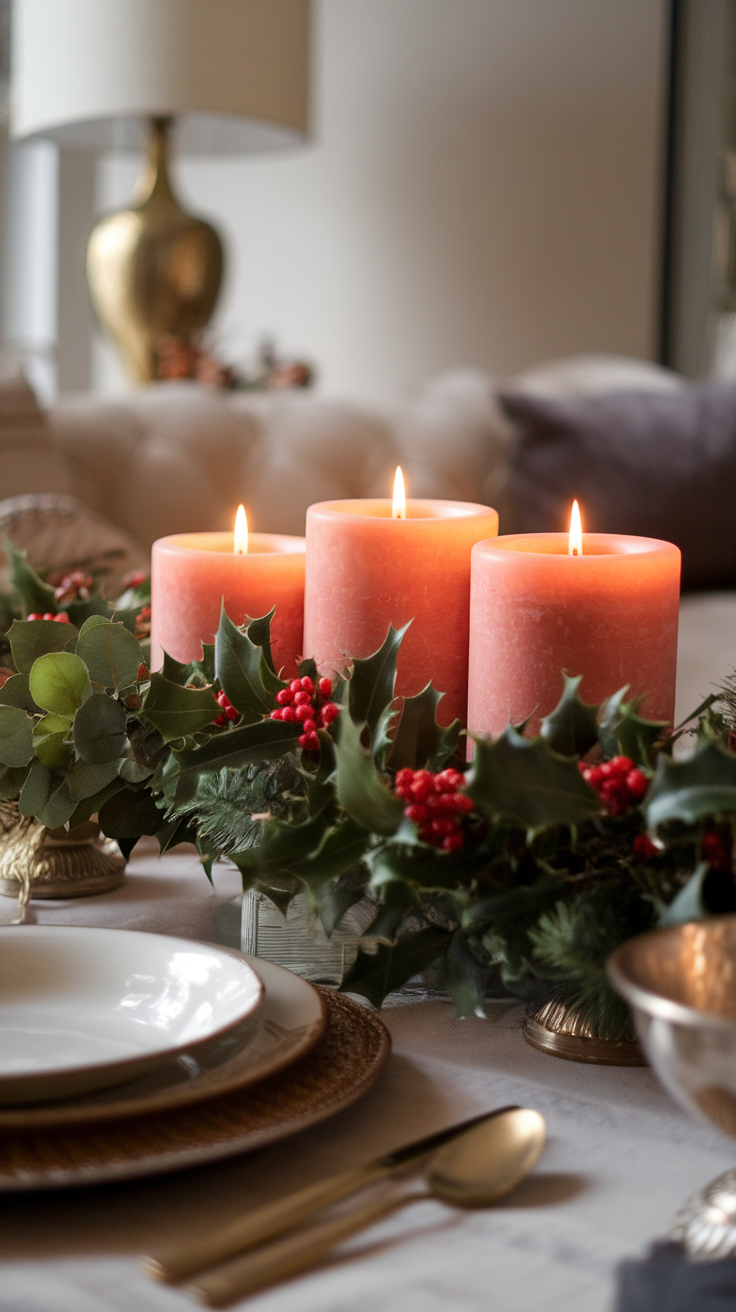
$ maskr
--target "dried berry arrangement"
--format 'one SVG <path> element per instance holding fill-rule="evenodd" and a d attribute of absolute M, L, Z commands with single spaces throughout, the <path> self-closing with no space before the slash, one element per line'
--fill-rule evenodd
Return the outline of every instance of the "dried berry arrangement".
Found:
<path fill-rule="evenodd" d="M 381 650 L 330 680 L 307 658 L 290 682 L 278 677 L 270 652 L 270 615 L 237 627 L 223 611 L 215 643 L 204 647 L 201 660 L 184 665 L 166 656 L 161 673 L 149 674 L 145 641 L 150 613 L 142 579 L 114 609 L 78 580 L 60 593 L 39 580 L 20 554 L 13 553 L 16 617 L 6 632 L 6 681 L 0 689 L 0 796 L 50 827 L 73 826 L 94 815 L 127 856 L 141 835 L 156 835 L 162 852 L 183 839 L 195 843 L 207 872 L 217 858 L 228 858 L 241 870 L 244 886 L 264 892 L 282 909 L 303 889 L 329 934 L 354 901 L 371 892 L 377 913 L 343 987 L 380 1003 L 386 994 L 437 960 L 459 1016 L 482 1012 L 487 980 L 493 975 L 513 994 L 538 1004 L 554 999 L 576 1007 L 603 1037 L 618 1038 L 628 1029 L 628 1013 L 607 985 L 604 961 L 620 942 L 641 930 L 736 909 L 731 840 L 736 817 L 736 755 L 731 749 L 736 691 L 729 682 L 674 733 L 642 717 L 621 688 L 599 707 L 581 702 L 577 678 L 564 677 L 561 700 L 533 739 L 511 725 L 497 740 L 476 739 L 468 766 L 463 726 L 438 724 L 439 693 L 430 685 L 414 697 L 394 699 L 396 659 L 405 630 L 390 629 Z M 693 754 L 676 760 L 672 749 L 684 732 L 694 736 Z"/>

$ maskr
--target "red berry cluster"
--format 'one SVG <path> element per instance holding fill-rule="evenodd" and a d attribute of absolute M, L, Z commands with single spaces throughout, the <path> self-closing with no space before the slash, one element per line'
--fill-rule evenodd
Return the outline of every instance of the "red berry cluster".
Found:
<path fill-rule="evenodd" d="M 55 599 L 59 602 L 66 602 L 74 600 L 88 600 L 94 585 L 94 578 L 80 570 L 76 570 L 64 575 L 60 579 L 56 576 L 52 581 L 59 584 L 55 587 Z"/>
<path fill-rule="evenodd" d="M 404 812 L 405 817 L 417 824 L 420 838 L 425 842 L 449 852 L 456 852 L 463 849 L 466 836 L 462 827 L 462 818 L 475 810 L 474 801 L 457 790 L 465 784 L 465 776 L 459 771 L 449 768 L 437 773 L 428 770 L 404 768 L 397 771 L 394 789 L 396 796 L 407 802 Z"/>
<path fill-rule="evenodd" d="M 44 613 L 29 613 L 27 617 L 29 621 L 41 620 L 70 623 L 69 617 L 66 612 L 60 612 L 56 614 L 48 612 Z"/>
<path fill-rule="evenodd" d="M 224 691 L 220 691 L 216 696 L 216 700 L 222 709 L 222 713 L 215 719 L 214 724 L 218 726 L 225 726 L 230 721 L 234 721 L 238 719 L 240 714 L 232 705 Z"/>
<path fill-rule="evenodd" d="M 615 816 L 621 816 L 644 798 L 649 786 L 649 780 L 642 770 L 635 766 L 630 757 L 618 756 L 609 761 L 593 766 L 580 762 L 578 767 L 587 783 L 591 785 L 598 794 L 608 814 Z"/>
<path fill-rule="evenodd" d="M 303 732 L 299 738 L 299 744 L 306 751 L 319 751 L 319 741 L 316 729 L 328 727 L 339 715 L 339 708 L 331 699 L 333 689 L 331 680 L 326 677 L 319 679 L 316 690 L 313 680 L 308 676 L 291 680 L 289 687 L 276 693 L 277 708 L 271 712 L 270 718 L 287 722 L 297 722 L 301 724 Z"/>
<path fill-rule="evenodd" d="M 149 637 L 151 629 L 151 608 L 148 606 L 142 606 L 135 618 L 135 636 L 140 639 Z"/>

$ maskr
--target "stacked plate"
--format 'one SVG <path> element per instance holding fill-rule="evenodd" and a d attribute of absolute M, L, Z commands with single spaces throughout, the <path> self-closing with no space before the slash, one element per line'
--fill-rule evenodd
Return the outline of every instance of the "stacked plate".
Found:
<path fill-rule="evenodd" d="M 360 1096 L 376 1079 L 390 1050 L 387 1032 L 376 1016 L 346 998 L 317 989 L 281 967 L 222 948 L 154 934 L 127 931 L 41 926 L 0 928 L 0 1190 L 109 1181 L 185 1167 L 260 1146 L 324 1119 Z"/>

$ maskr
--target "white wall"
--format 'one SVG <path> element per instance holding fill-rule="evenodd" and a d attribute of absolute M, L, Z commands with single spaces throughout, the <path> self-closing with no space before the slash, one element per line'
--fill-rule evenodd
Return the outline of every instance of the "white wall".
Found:
<path fill-rule="evenodd" d="M 231 247 L 228 286 L 217 319 L 224 353 L 241 356 L 263 332 L 273 332 L 284 349 L 315 360 L 325 389 L 371 399 L 393 398 L 434 371 L 464 362 L 507 374 L 543 359 L 580 351 L 608 351 L 650 357 L 655 350 L 667 0 L 318 0 L 315 48 L 315 138 L 306 150 L 283 157 L 182 164 L 181 189 L 192 208 L 217 217 Z M 135 169 L 130 162 L 113 161 L 99 168 L 99 201 L 104 209 L 127 199 Z M 115 386 L 109 354 L 96 353 L 99 384 Z"/>

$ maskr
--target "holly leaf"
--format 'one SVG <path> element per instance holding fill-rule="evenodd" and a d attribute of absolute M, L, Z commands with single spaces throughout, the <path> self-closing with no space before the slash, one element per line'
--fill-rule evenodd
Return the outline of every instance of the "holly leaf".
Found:
<path fill-rule="evenodd" d="M 27 776 L 19 797 L 19 810 L 21 815 L 28 817 L 34 817 L 43 809 L 50 795 L 53 777 L 51 771 L 38 759 L 32 766 Z"/>
<path fill-rule="evenodd" d="M 7 705 L 20 707 L 30 713 L 38 713 L 40 709 L 36 704 L 30 694 L 28 674 L 17 674 L 9 677 L 0 689 L 0 705 Z"/>
<path fill-rule="evenodd" d="M 81 706 L 93 693 L 86 664 L 77 656 L 67 651 L 57 651 L 39 657 L 34 663 L 30 673 L 29 682 L 30 693 L 36 703 L 45 710 L 72 720 Z"/>
<path fill-rule="evenodd" d="M 261 666 L 261 675 L 265 686 L 269 691 L 275 693 L 289 685 L 280 679 L 275 669 L 271 647 L 270 636 L 271 625 L 275 611 L 275 606 L 268 614 L 262 617 L 251 619 L 247 626 L 246 633 L 251 642 L 262 650 L 263 662 Z"/>
<path fill-rule="evenodd" d="M 385 997 L 415 975 L 428 968 L 448 949 L 451 935 L 434 927 L 427 927 L 392 945 L 380 945 L 375 953 L 369 953 L 359 950 L 356 961 L 342 981 L 340 991 L 358 994 L 367 998 L 375 1007 L 380 1007 Z"/>
<path fill-rule="evenodd" d="M 32 613 L 56 613 L 58 609 L 53 588 L 41 580 L 28 562 L 26 553 L 15 546 L 9 539 L 4 538 L 4 547 L 10 561 L 10 575 L 12 586 L 21 598 L 25 614 Z"/>
<path fill-rule="evenodd" d="M 252 723 L 269 713 L 275 705 L 273 692 L 286 686 L 274 674 L 270 668 L 262 647 L 255 643 L 231 621 L 225 610 L 223 602 L 220 621 L 215 641 L 215 670 L 216 676 L 232 705 L 244 716 L 246 723 Z"/>
<path fill-rule="evenodd" d="M 391 945 L 395 942 L 397 931 L 411 912 L 419 911 L 419 904 L 414 891 L 405 883 L 398 879 L 394 879 L 383 887 L 376 917 L 362 936 L 365 939 Z"/>
<path fill-rule="evenodd" d="M 440 770 L 454 754 L 458 743 L 461 726 L 459 720 L 444 728 L 438 724 L 436 716 L 437 708 L 444 694 L 434 690 L 431 681 L 422 691 L 413 697 L 404 698 L 400 721 L 389 760 L 391 769 L 395 771 L 401 768 L 425 768 L 435 771 Z"/>
<path fill-rule="evenodd" d="M 610 758 L 620 754 L 630 757 L 636 764 L 650 766 L 652 762 L 654 744 L 661 741 L 668 726 L 666 721 L 650 721 L 640 716 L 637 709 L 643 698 L 635 698 L 627 703 L 624 699 L 628 688 L 627 684 L 602 704 L 598 736 L 605 756 Z"/>
<path fill-rule="evenodd" d="M 565 756 L 583 756 L 599 741 L 597 717 L 600 706 L 583 703 L 579 696 L 579 687 L 583 676 L 570 677 L 563 672 L 564 690 L 560 700 L 554 710 L 541 720 L 540 737 L 555 751 Z"/>
<path fill-rule="evenodd" d="M 184 686 L 191 674 L 191 665 L 177 661 L 166 652 L 164 652 L 161 673 L 167 680 L 180 686 Z"/>
<path fill-rule="evenodd" d="M 126 716 L 124 706 L 101 691 L 91 695 L 79 710 L 74 718 L 73 738 L 76 751 L 83 761 L 96 766 L 114 762 L 117 771 L 117 762 L 122 753 L 126 739 Z"/>
<path fill-rule="evenodd" d="M 687 824 L 693 824 L 712 814 L 736 814 L 736 757 L 712 740 L 705 740 L 689 759 L 678 761 L 660 753 L 653 781 L 642 805 L 648 828 L 652 833 L 668 821 L 679 820 Z"/>
<path fill-rule="evenodd" d="M 157 728 L 165 744 L 192 735 L 212 723 L 219 713 L 220 709 L 210 689 L 185 688 L 171 682 L 158 673 L 153 673 L 139 716 Z"/>
<path fill-rule="evenodd" d="M 296 746 L 301 730 L 300 724 L 267 719 L 241 726 L 212 737 L 200 747 L 174 753 L 182 780 L 186 775 L 195 778 L 202 770 L 218 770 L 227 766 L 236 767 L 275 759 Z"/>
<path fill-rule="evenodd" d="M 91 680 L 102 687 L 112 689 L 116 692 L 136 682 L 138 669 L 143 659 L 140 644 L 131 632 L 121 623 L 115 623 L 94 616 L 84 624 L 77 642 L 76 653 L 86 664 Z"/>
<path fill-rule="evenodd" d="M 292 873 L 292 864 L 299 865 L 308 854 L 319 847 L 324 837 L 327 823 L 321 814 L 299 824 L 291 824 L 274 818 L 264 823 L 261 839 L 257 845 L 239 853 L 229 854 L 230 858 L 242 872 L 260 877 Z"/>
<path fill-rule="evenodd" d="M 495 742 L 475 738 L 475 755 L 465 790 L 482 812 L 490 818 L 503 817 L 531 832 L 556 824 L 575 824 L 600 811 L 600 800 L 579 773 L 576 761 L 556 753 L 541 739 L 525 739 L 509 726 Z"/>
<path fill-rule="evenodd" d="M 389 835 L 394 833 L 402 818 L 404 803 L 389 790 L 380 778 L 371 755 L 365 752 L 361 744 L 361 736 L 363 725 L 355 723 L 349 714 L 344 710 L 340 718 L 340 728 L 336 750 L 337 767 L 336 774 L 336 788 L 339 801 L 345 810 L 357 823 L 370 832 Z"/>
<path fill-rule="evenodd" d="M 26 766 L 32 759 L 34 754 L 33 743 L 33 722 L 21 707 L 3 706 L 0 709 L 0 763 L 12 767 Z"/>
<path fill-rule="evenodd" d="M 703 900 L 703 886 L 710 869 L 707 861 L 699 864 L 687 883 L 658 917 L 658 927 L 665 927 L 703 920 L 709 915 Z"/>
<path fill-rule="evenodd" d="M 351 717 L 356 723 L 367 724 L 372 741 L 382 714 L 393 701 L 396 677 L 396 666 L 399 649 L 409 624 L 398 630 L 389 625 L 386 638 L 380 649 L 367 659 L 354 659 L 351 678 L 348 683 L 348 706 Z"/>
<path fill-rule="evenodd" d="M 62 622 L 38 620 L 34 621 L 16 621 L 12 625 L 8 633 L 14 665 L 20 673 L 29 674 L 36 660 L 47 653 L 62 651 L 76 643 L 78 632 L 73 625 Z"/>

